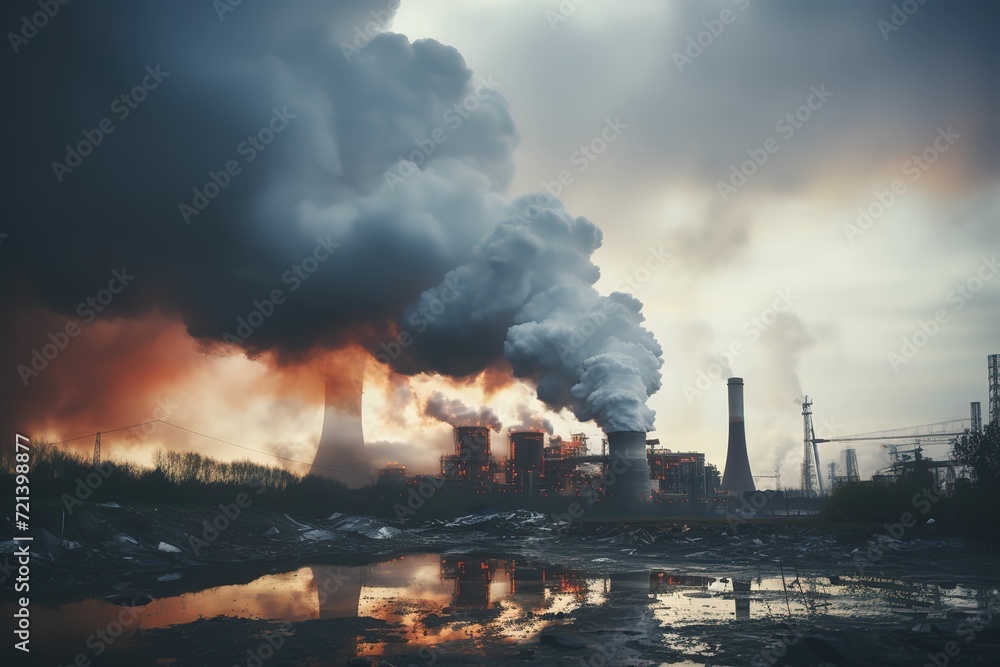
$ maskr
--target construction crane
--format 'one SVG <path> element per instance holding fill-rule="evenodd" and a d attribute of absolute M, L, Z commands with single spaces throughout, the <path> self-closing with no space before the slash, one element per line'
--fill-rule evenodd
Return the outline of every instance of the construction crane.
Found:
<path fill-rule="evenodd" d="M 773 475 L 754 475 L 752 476 L 755 482 L 765 479 L 775 479 L 775 490 L 781 489 L 781 480 L 780 467 L 778 463 L 776 463 Z"/>
<path fill-rule="evenodd" d="M 960 419 L 933 423 L 929 424 L 828 438 L 813 438 L 813 445 L 831 442 L 850 442 L 860 444 L 880 445 L 884 449 L 888 450 L 890 461 L 890 467 L 895 467 L 913 457 L 919 459 L 919 453 L 924 446 L 951 445 L 964 431 L 970 424 L 971 419 Z M 860 481 L 856 453 L 853 449 L 847 449 L 847 481 Z M 908 450 L 899 449 L 911 445 L 916 448 Z"/>
<path fill-rule="evenodd" d="M 932 442 L 927 444 L 949 444 L 952 439 L 963 434 L 964 430 L 969 427 L 970 419 L 958 419 L 922 425 L 828 438 L 813 438 L 813 443 L 840 442 L 862 442 L 869 441 L 876 442 L 890 440 L 944 440 L 947 442 Z"/>

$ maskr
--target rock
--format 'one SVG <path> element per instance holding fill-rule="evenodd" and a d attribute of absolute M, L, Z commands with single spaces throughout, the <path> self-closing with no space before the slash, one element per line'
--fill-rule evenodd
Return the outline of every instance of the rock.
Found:
<path fill-rule="evenodd" d="M 544 629 L 540 635 L 540 642 L 552 645 L 561 648 L 579 649 L 585 647 L 585 643 L 577 637 L 560 629 Z"/>

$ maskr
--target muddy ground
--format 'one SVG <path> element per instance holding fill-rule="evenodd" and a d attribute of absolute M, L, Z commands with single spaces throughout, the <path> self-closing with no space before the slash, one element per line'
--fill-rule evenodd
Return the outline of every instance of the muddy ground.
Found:
<path fill-rule="evenodd" d="M 219 509 L 91 507 L 74 514 L 63 539 L 40 533 L 33 554 L 33 605 L 37 607 L 36 652 L 26 664 L 92 665 L 395 665 L 817 665 L 943 665 L 996 664 L 1000 635 L 993 613 L 1000 609 L 1000 558 L 992 545 L 950 532 L 946 521 L 915 527 L 897 539 L 876 526 L 764 525 L 571 525 L 533 512 L 484 512 L 454 520 L 390 525 L 365 517 L 304 518 L 248 509 L 221 521 Z M 93 640 L 94 632 L 114 626 L 114 618 L 133 618 L 137 620 L 113 641 Z M 337 594 L 322 593 L 333 578 Z M 5 589 L 4 616 L 13 596 Z"/>

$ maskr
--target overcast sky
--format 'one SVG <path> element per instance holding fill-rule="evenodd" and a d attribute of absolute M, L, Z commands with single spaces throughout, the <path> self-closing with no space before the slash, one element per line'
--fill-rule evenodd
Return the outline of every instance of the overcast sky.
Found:
<path fill-rule="evenodd" d="M 546 190 L 562 200 L 568 220 L 584 218 L 604 232 L 596 252 L 584 243 L 563 267 L 573 279 L 602 293 L 627 292 L 642 301 L 643 325 L 662 346 L 661 386 L 647 402 L 656 414 L 653 436 L 672 449 L 703 451 L 722 468 L 727 436 L 725 377 L 745 378 L 747 439 L 753 472 L 767 474 L 780 465 L 784 484 L 797 485 L 802 445 L 800 398 L 812 396 L 819 437 L 965 418 L 971 401 L 986 401 L 986 355 L 1000 351 L 998 140 L 994 3 L 756 1 L 670 2 L 438 1 L 404 2 L 390 21 L 388 2 L 298 3 L 295 11 L 246 2 L 221 15 L 207 3 L 120 3 L 118 10 L 66 5 L 31 37 L 8 40 L 10 171 L 13 215 L 1 224 L 0 259 L 8 319 L 2 340 L 11 396 L 4 421 L 53 440 L 144 421 L 168 408 L 171 421 L 251 447 L 309 461 L 321 427 L 323 349 L 354 359 L 380 351 L 420 296 L 473 257 L 513 199 Z M 407 349 L 394 374 L 375 362 L 366 364 L 365 433 L 384 455 L 430 471 L 450 441 L 449 427 L 421 414 L 433 391 L 495 411 L 508 427 L 529 413 L 551 419 L 559 434 L 600 430 L 540 404 L 531 381 L 511 381 L 502 350 L 504 326 L 465 343 Z M 159 425 L 120 443 L 120 451 L 142 458 L 156 446 L 197 449 L 230 458 L 247 454 Z M 242 343 L 253 358 L 223 338 L 275 286 L 291 299 Z M 90 322 L 77 306 L 106 286 L 124 266 L 137 276 Z M 72 321 L 82 329 L 36 376 L 17 370 Z M 233 160 L 240 170 L 202 212 L 193 192 Z M 445 138 L 415 176 L 400 172 L 397 158 L 420 148 L 439 128 Z M 116 127 L 72 170 L 65 147 L 86 139 L 106 116 Z M 299 291 L 283 272 L 310 254 L 320 266 Z M 21 35 L 32 2 L 3 9 L 6 28 Z M 858 446 L 863 476 L 886 463 L 879 447 Z M 274 142 L 257 150 L 240 143 L 268 126 Z M 138 85 L 146 91 L 128 110 L 112 101 Z M 474 106 L 468 117 L 447 115 L 454 104 Z M 833 443 L 820 453 L 825 462 L 841 453 Z"/>

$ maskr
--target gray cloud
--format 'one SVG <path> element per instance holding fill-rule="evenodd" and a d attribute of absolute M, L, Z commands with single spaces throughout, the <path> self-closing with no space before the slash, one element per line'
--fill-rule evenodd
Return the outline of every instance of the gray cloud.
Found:
<path fill-rule="evenodd" d="M 488 427 L 497 432 L 501 430 L 503 425 L 496 413 L 488 407 L 474 408 L 468 406 L 459 399 L 451 399 L 438 392 L 434 392 L 427 401 L 424 407 L 424 413 L 428 416 L 448 424 L 454 427 L 475 425 Z"/>

